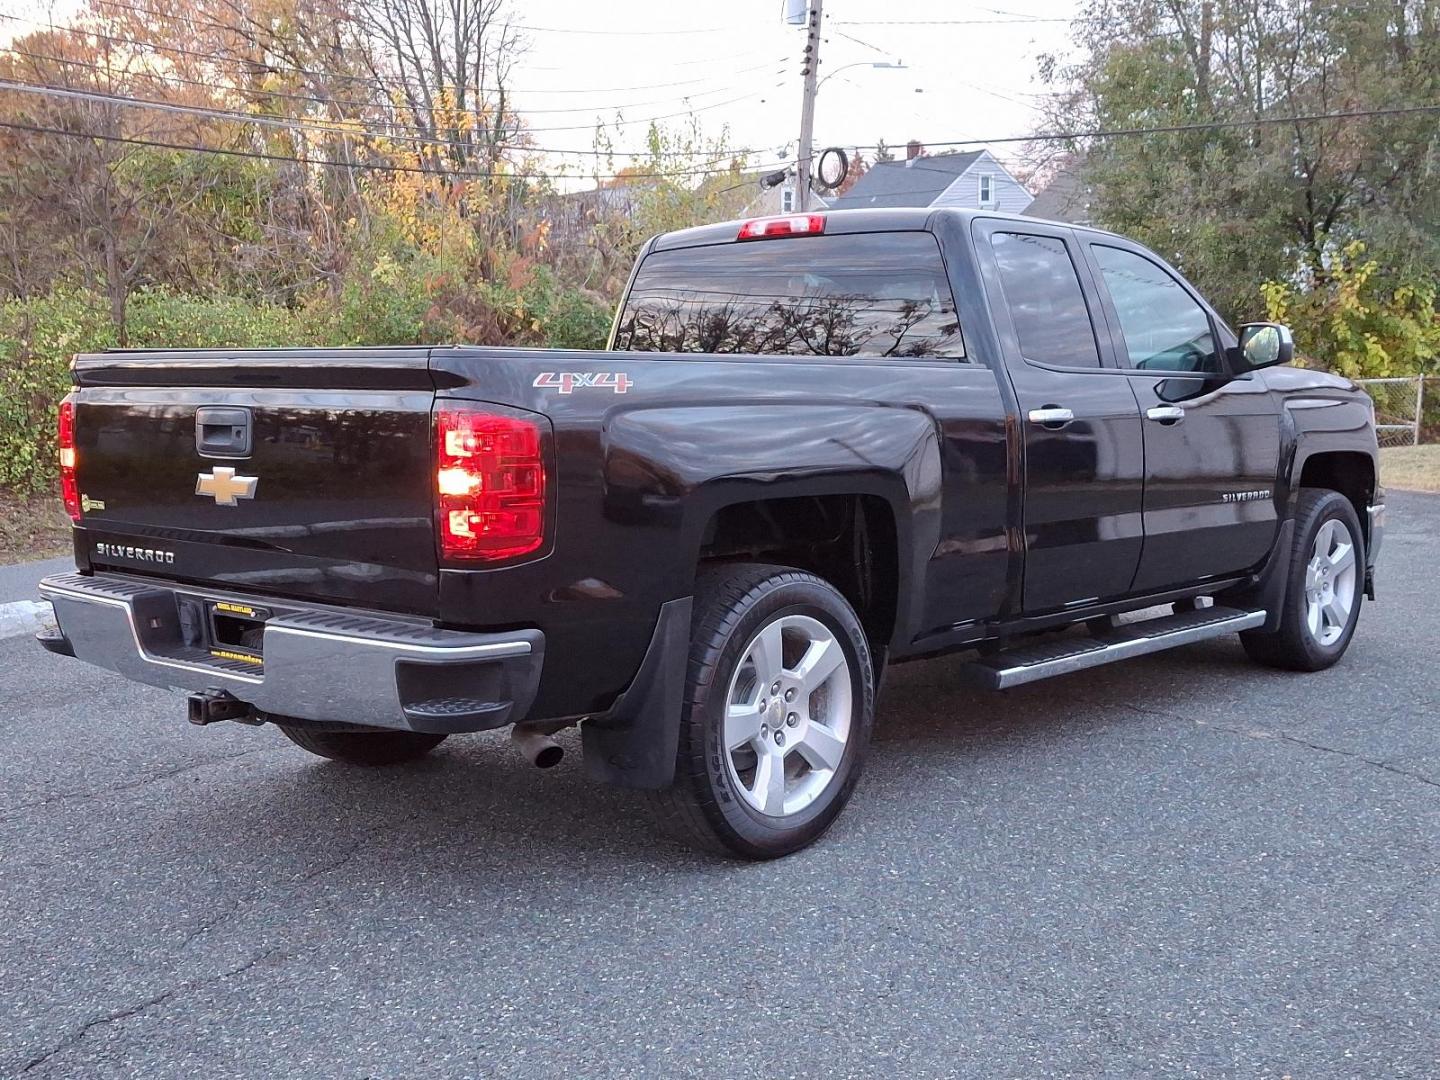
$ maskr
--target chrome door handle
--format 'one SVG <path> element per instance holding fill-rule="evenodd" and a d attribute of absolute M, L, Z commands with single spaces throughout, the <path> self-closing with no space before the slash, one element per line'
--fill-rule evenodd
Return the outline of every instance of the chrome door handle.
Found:
<path fill-rule="evenodd" d="M 1173 405 L 1152 406 L 1145 414 L 1147 419 L 1165 424 L 1172 424 L 1183 420 L 1185 416 L 1185 410 L 1181 407 Z"/>
<path fill-rule="evenodd" d="M 1048 427 L 1065 425 L 1074 420 L 1074 414 L 1070 409 L 1056 406 L 1047 406 L 1029 410 L 1026 417 L 1032 423 Z"/>

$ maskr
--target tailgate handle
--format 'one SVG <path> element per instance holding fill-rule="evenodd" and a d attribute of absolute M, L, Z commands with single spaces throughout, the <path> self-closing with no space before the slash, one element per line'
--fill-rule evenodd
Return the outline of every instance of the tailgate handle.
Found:
<path fill-rule="evenodd" d="M 249 408 L 206 406 L 197 409 L 195 417 L 195 439 L 198 453 L 203 457 L 236 458 L 248 458 L 252 450 L 252 423 Z"/>

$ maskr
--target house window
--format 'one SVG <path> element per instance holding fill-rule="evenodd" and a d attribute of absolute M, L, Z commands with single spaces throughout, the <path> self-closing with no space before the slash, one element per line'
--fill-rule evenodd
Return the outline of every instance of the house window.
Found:
<path fill-rule="evenodd" d="M 793 188 L 786 187 L 781 190 L 781 209 L 782 213 L 790 213 L 794 211 L 795 207 L 795 193 Z"/>
<path fill-rule="evenodd" d="M 992 205 L 994 201 L 993 192 L 993 177 L 987 174 L 983 174 L 978 177 L 978 199 L 981 206 L 985 206 Z"/>

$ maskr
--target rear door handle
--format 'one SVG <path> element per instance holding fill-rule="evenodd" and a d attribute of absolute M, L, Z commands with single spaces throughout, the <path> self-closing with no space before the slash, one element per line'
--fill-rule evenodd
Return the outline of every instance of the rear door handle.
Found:
<path fill-rule="evenodd" d="M 1147 419 L 1168 425 L 1177 423 L 1183 420 L 1185 416 L 1185 411 L 1182 407 L 1174 405 L 1153 406 L 1145 412 Z"/>
<path fill-rule="evenodd" d="M 1027 417 L 1030 422 L 1042 426 L 1053 429 L 1061 428 L 1074 420 L 1074 414 L 1070 409 L 1053 405 L 1047 405 L 1040 408 L 1029 410 Z"/>

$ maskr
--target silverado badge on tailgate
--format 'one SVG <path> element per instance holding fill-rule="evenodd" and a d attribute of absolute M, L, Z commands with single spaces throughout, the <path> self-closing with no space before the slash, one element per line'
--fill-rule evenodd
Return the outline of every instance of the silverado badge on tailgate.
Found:
<path fill-rule="evenodd" d="M 237 476 L 234 468 L 224 467 L 217 467 L 210 473 L 199 472 L 195 490 L 195 495 L 211 495 L 218 506 L 237 506 L 237 499 L 254 499 L 259 477 Z"/>

